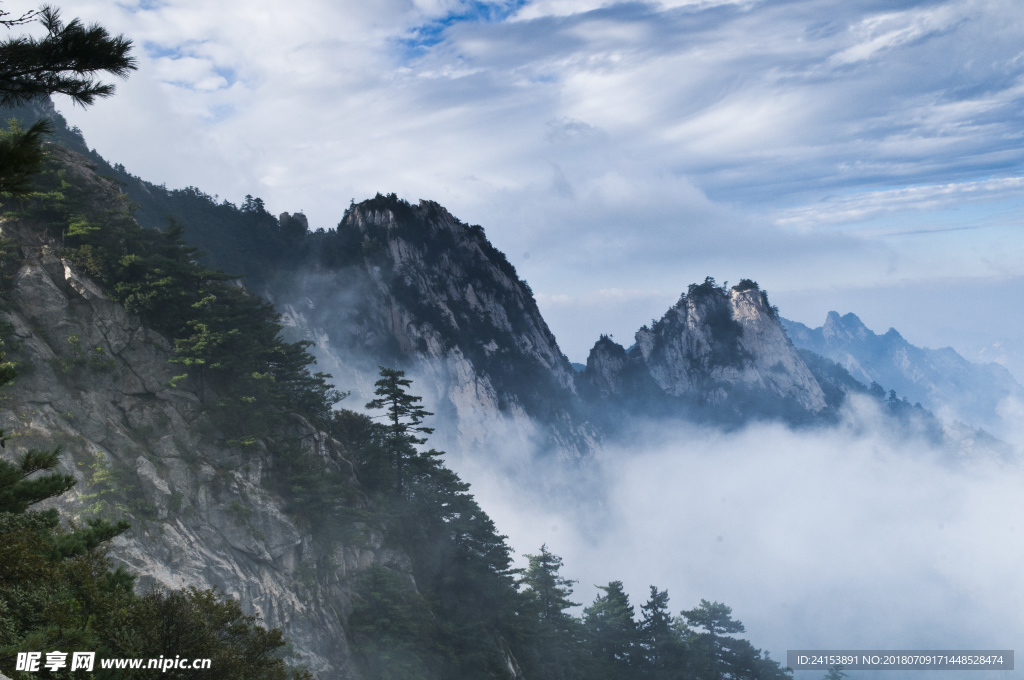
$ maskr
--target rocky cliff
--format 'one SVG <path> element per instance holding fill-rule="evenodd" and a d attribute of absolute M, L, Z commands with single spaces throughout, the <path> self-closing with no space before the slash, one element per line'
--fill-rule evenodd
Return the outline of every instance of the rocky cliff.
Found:
<path fill-rule="evenodd" d="M 361 403 L 369 396 L 379 364 L 399 366 L 422 380 L 431 410 L 441 419 L 438 442 L 451 451 L 474 456 L 497 449 L 527 453 L 538 449 L 553 451 L 564 459 L 580 460 L 596 447 L 596 432 L 580 416 L 572 369 L 539 312 L 528 285 L 519 279 L 513 266 L 487 240 L 482 228 L 463 224 L 435 202 L 422 201 L 413 206 L 392 196 L 380 196 L 350 207 L 336 231 L 306 235 L 308 254 L 292 271 L 279 276 L 262 289 L 301 336 L 315 339 L 318 362 L 342 384 L 351 385 Z"/>
<path fill-rule="evenodd" d="M 829 406 L 821 386 L 785 334 L 774 310 L 756 284 L 747 280 L 727 291 L 710 280 L 692 287 L 654 326 L 640 328 L 635 337 L 635 345 L 628 351 L 607 338 L 602 338 L 591 351 L 585 371 L 578 376 L 582 391 L 594 400 L 618 406 L 641 408 L 657 413 L 700 414 L 732 420 L 764 415 L 778 415 L 797 420 L 813 418 Z"/>
<path fill-rule="evenodd" d="M 821 412 L 826 401 L 819 386 L 785 340 L 758 291 L 703 295 L 700 285 L 656 325 L 637 334 L 638 355 L 626 362 L 623 347 L 606 357 L 598 345 L 586 375 L 576 376 L 539 312 L 530 289 L 501 252 L 489 243 L 482 227 L 464 224 L 435 202 L 421 201 L 414 205 L 389 194 L 351 205 L 335 230 L 312 232 L 302 214 L 269 215 L 260 200 L 248 198 L 240 208 L 224 205 L 194 188 L 172 191 L 148 183 L 92 154 L 91 159 L 124 184 L 143 225 L 164 228 L 166 214 L 184 223 L 187 238 L 207 253 L 210 264 L 245 277 L 246 285 L 273 301 L 296 339 L 312 339 L 319 366 L 353 395 L 345 405 L 357 409 L 371 397 L 379 364 L 402 368 L 416 378 L 439 425 L 434 443 L 452 454 L 501 460 L 524 468 L 538 451 L 578 462 L 599 448 L 600 432 L 620 418 L 594 407 L 616 392 L 620 403 L 645 403 L 667 414 L 742 419 L 752 414 L 804 416 Z M 64 143 L 83 147 L 81 139 L 58 125 Z"/>
<path fill-rule="evenodd" d="M 0 423 L 10 437 L 4 456 L 14 456 L 31 447 L 63 446 L 65 471 L 74 474 L 80 483 L 60 503 L 67 518 L 80 521 L 96 514 L 129 518 L 134 528 L 116 541 L 109 556 L 141 576 L 140 586 L 218 588 L 273 627 L 281 627 L 293 643 L 296 657 L 324 679 L 357 678 L 343 627 L 355 581 L 372 564 L 409 572 L 408 557 L 383 547 L 383 536 L 372 532 L 346 543 L 322 544 L 285 512 L 285 502 L 272 491 L 276 463 L 264 444 L 243 450 L 229 446 L 214 426 L 195 390 L 170 387 L 173 351 L 168 341 L 110 299 L 95 282 L 57 255 L 57 240 L 46 237 L 32 220 L 6 219 L 0 223 L 5 253 L 4 310 L 0 313 L 8 359 L 17 361 L 19 376 L 4 392 Z M 295 415 L 286 433 L 330 467 L 349 474 L 352 486 L 357 484 L 340 444 Z M 101 203 L 117 200 L 116 184 L 97 178 L 81 157 L 54 148 L 65 169 L 89 186 L 92 200 Z"/>

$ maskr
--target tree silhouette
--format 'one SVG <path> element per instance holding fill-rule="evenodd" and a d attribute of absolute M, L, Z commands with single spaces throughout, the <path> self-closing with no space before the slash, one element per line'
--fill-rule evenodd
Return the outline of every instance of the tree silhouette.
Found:
<path fill-rule="evenodd" d="M 387 420 L 386 453 L 395 472 L 395 488 L 400 492 L 403 487 L 404 468 L 409 460 L 417 455 L 415 446 L 426 442 L 425 438 L 417 436 L 416 433 L 431 434 L 434 430 L 421 424 L 425 417 L 433 415 L 420 406 L 421 397 L 410 395 L 406 390 L 412 383 L 401 370 L 379 367 L 381 377 L 375 384 L 378 398 L 366 403 L 366 409 L 386 409 L 384 416 Z"/>
<path fill-rule="evenodd" d="M 111 36 L 107 30 L 97 24 L 86 26 L 77 18 L 66 24 L 61 20 L 59 10 L 50 6 L 44 6 L 36 14 L 48 33 L 42 38 L 21 35 L 12 37 L 0 43 L 0 104 L 7 105 L 23 103 L 38 97 L 59 94 L 69 96 L 75 104 L 85 106 L 93 104 L 98 97 L 108 97 L 114 93 L 114 85 L 96 80 L 95 75 L 104 72 L 123 78 L 137 68 L 135 58 L 130 55 L 132 41 L 121 35 Z M 30 17 L 26 15 L 19 19 L 4 22 L 8 27 L 22 23 Z"/>

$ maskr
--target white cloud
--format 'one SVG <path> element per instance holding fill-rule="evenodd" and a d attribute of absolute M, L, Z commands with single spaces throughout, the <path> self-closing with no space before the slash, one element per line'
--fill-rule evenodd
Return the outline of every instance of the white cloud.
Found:
<path fill-rule="evenodd" d="M 857 42 L 832 56 L 830 60 L 836 64 L 848 64 L 866 60 L 885 50 L 906 45 L 938 32 L 948 30 L 956 23 L 965 19 L 974 9 L 969 1 L 959 3 L 949 3 L 935 7 L 880 14 L 865 18 L 851 28 L 850 34 Z"/>
<path fill-rule="evenodd" d="M 862 224 L 881 215 L 910 211 L 932 211 L 961 206 L 966 203 L 1020 196 L 1024 187 L 1024 177 L 1006 177 L 979 181 L 908 187 L 840 196 L 819 203 L 781 211 L 774 221 L 782 226 L 806 228 L 840 224 Z"/>
<path fill-rule="evenodd" d="M 944 462 L 943 455 L 914 440 L 895 441 L 875 428 L 877 415 L 869 404 L 857 404 L 839 428 L 794 432 L 783 427 L 758 425 L 731 434 L 654 422 L 641 424 L 625 438 L 630 442 L 607 451 L 593 488 L 569 476 L 560 481 L 580 496 L 561 504 L 547 488 L 537 496 L 481 466 L 460 471 L 518 553 L 534 553 L 542 543 L 564 558 L 563 576 L 578 579 L 577 600 L 588 604 L 597 593 L 593 586 L 623 580 L 636 608 L 646 599 L 651 583 L 669 591 L 673 613 L 695 606 L 701 598 L 725 602 L 746 625 L 749 639 L 779 659 L 793 648 L 1012 648 L 1024 629 L 1024 591 L 1018 578 L 1024 501 L 1018 491 L 1024 479 L 1020 465 L 977 460 L 962 468 Z"/>
<path fill-rule="evenodd" d="M 141 67 L 112 99 L 83 112 L 59 105 L 101 153 L 147 179 L 173 187 L 193 185 L 236 202 L 247 194 L 261 195 L 273 211 L 304 209 L 314 227 L 333 227 L 350 201 L 382 192 L 438 200 L 465 221 L 480 223 L 539 292 L 561 296 L 608 288 L 678 291 L 709 274 L 725 278 L 754 277 L 769 288 L 874 282 L 896 263 L 916 263 L 900 275 L 929 277 L 921 252 L 943 260 L 942 273 L 988 274 L 999 252 L 1017 252 L 1010 233 L 978 230 L 972 248 L 940 236 L 907 247 L 889 236 L 919 227 L 926 214 L 942 228 L 972 226 L 962 204 L 992 206 L 1024 195 L 1013 183 L 1023 161 L 1024 64 L 1019 47 L 1024 28 L 1015 0 L 909 2 L 900 11 L 878 14 L 876 3 L 809 0 L 800 3 L 706 2 L 611 3 L 535 0 L 504 19 L 515 3 L 490 3 L 481 9 L 456 0 L 385 0 L 376 3 L 299 0 L 289 5 L 183 0 L 138 4 L 67 0 L 64 14 L 97 21 L 136 40 Z M 851 225 L 846 236 L 790 228 L 822 223 Z M 620 326 L 615 307 L 605 306 L 594 326 Z M 1001 273 L 1014 273 L 1007 255 L 998 266 Z M 930 195 L 921 187 L 960 187 Z"/>
<path fill-rule="evenodd" d="M 519 20 L 527 20 L 553 16 L 561 17 L 590 12 L 622 4 L 622 0 L 539 0 L 528 3 L 516 13 L 515 18 Z M 647 4 L 659 9 L 689 8 L 694 9 L 701 9 L 725 5 L 732 6 L 747 7 L 755 4 L 760 0 L 651 0 Z"/>

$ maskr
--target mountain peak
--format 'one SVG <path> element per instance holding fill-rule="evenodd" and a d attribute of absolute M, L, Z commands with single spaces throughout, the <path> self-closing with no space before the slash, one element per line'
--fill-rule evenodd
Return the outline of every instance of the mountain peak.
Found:
<path fill-rule="evenodd" d="M 690 285 L 686 294 L 651 327 L 644 326 L 636 334 L 637 351 L 628 352 L 605 335 L 593 347 L 582 379 L 592 392 L 627 403 L 632 399 L 649 406 L 657 404 L 666 411 L 692 409 L 719 417 L 741 417 L 770 414 L 798 418 L 821 412 L 827 405 L 822 390 L 787 338 L 774 309 L 756 283 L 747 279 L 730 289 L 718 285 L 710 276 L 703 283 Z"/>
<path fill-rule="evenodd" d="M 841 338 L 864 340 L 875 335 L 860 319 L 856 314 L 850 313 L 841 316 L 835 311 L 830 311 L 822 328 L 822 333 L 826 339 Z"/>

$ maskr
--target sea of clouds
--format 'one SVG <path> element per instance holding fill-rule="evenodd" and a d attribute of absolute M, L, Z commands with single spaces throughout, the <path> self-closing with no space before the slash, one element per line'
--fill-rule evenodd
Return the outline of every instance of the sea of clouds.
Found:
<path fill-rule="evenodd" d="M 728 604 L 754 644 L 785 663 L 787 649 L 1013 649 L 1024 634 L 1024 583 L 1020 576 L 1024 552 L 1024 468 L 1017 459 L 979 457 L 963 459 L 913 438 L 894 437 L 870 402 L 853 399 L 838 426 L 797 431 L 778 424 L 755 424 L 733 433 L 676 423 L 644 422 L 631 431 L 628 445 L 610 445 L 584 474 L 566 469 L 556 484 L 546 470 L 544 487 L 527 479 L 510 480 L 492 465 L 466 457 L 454 464 L 519 555 L 537 552 L 542 543 L 565 560 L 563 575 L 578 580 L 576 600 L 589 605 L 597 593 L 595 586 L 622 579 L 638 613 L 651 584 L 669 591 L 673 613 L 696 606 L 702 598 Z M 947 673 L 913 671 L 908 678 L 953 677 Z M 1022 677 L 1020 671 L 1002 671 L 999 678 Z M 876 676 L 894 679 L 904 674 L 888 672 Z M 822 675 L 800 670 L 796 678 Z"/>

